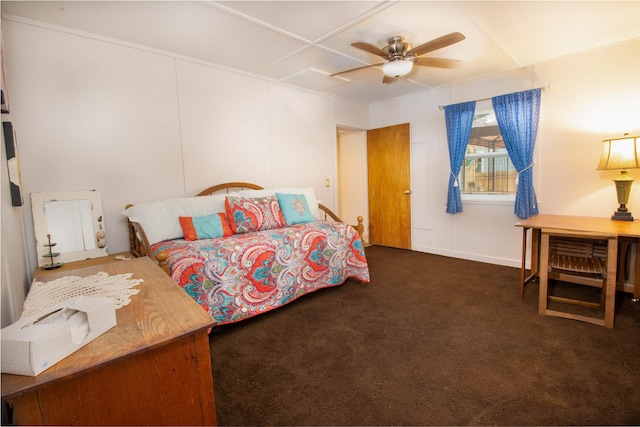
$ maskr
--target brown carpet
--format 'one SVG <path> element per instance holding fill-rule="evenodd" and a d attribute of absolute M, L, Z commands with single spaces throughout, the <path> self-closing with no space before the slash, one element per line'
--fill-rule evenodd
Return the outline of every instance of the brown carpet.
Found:
<path fill-rule="evenodd" d="M 215 329 L 210 338 L 217 414 L 219 425 L 640 425 L 640 303 L 632 303 L 629 294 L 618 294 L 614 329 L 537 314 L 538 284 L 528 286 L 524 301 L 519 298 L 519 269 L 377 246 L 366 248 L 372 278 L 370 285 L 351 280 L 340 286 L 318 291 L 281 308 L 249 320 Z"/>

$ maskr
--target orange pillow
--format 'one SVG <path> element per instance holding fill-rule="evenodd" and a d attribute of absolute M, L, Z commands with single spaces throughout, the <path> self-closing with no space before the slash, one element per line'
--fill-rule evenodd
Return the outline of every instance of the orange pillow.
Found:
<path fill-rule="evenodd" d="M 230 228 L 224 213 L 217 213 L 215 214 L 198 217 L 178 217 L 184 236 L 185 240 L 192 241 L 202 239 L 231 236 L 234 232 Z"/>

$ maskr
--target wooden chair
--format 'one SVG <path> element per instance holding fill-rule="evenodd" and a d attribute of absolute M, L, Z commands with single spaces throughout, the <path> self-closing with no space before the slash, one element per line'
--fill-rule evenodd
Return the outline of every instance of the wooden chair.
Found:
<path fill-rule="evenodd" d="M 591 323 L 609 328 L 613 328 L 616 285 L 616 271 L 618 244 L 617 235 L 552 229 L 542 229 L 541 242 L 540 261 L 539 314 L 562 317 Z M 602 288 L 600 301 L 596 303 L 577 299 L 560 297 L 549 294 L 548 281 L 550 279 Z M 589 307 L 604 309 L 604 317 L 600 318 L 556 310 L 548 309 L 548 301 L 552 301 Z"/>

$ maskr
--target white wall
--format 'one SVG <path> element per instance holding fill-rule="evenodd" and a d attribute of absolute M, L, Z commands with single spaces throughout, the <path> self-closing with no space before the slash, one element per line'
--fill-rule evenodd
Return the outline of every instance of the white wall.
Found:
<path fill-rule="evenodd" d="M 184 186 L 174 58 L 34 26 L 5 21 L 3 27 L 7 76 L 12 114 L 19 147 L 27 223 L 32 224 L 30 192 L 98 189 L 102 196 L 108 247 L 113 252 L 125 250 L 128 234 L 120 211 L 128 204 L 184 195 Z M 33 228 L 29 226 L 27 245 L 31 256 L 35 257 Z"/>
<path fill-rule="evenodd" d="M 269 144 L 268 95 L 268 84 L 264 81 L 243 76 L 200 64 L 176 60 L 176 73 L 179 98 L 180 135 L 174 139 L 181 142 L 184 167 L 185 195 L 193 195 L 213 184 L 231 181 L 242 181 L 270 184 L 272 177 L 271 163 L 272 155 Z"/>
<path fill-rule="evenodd" d="M 513 204 L 463 202 L 463 212 L 454 215 L 445 213 L 449 172 L 449 163 L 444 114 L 437 106 L 485 98 L 543 86 L 552 86 L 542 94 L 541 116 L 535 158 L 534 179 L 541 213 L 592 216 L 609 216 L 618 207 L 612 180 L 617 173 L 596 171 L 602 139 L 622 136 L 623 132 L 640 134 L 640 40 L 630 42 L 545 63 L 500 75 L 397 99 L 371 106 L 371 128 L 410 122 L 412 134 L 412 237 L 414 250 L 518 267 L 521 259 L 521 230 L 513 225 L 520 219 L 513 213 Z M 633 188 L 629 208 L 640 219 L 640 188 Z M 640 172 L 630 171 L 631 175 L 640 178 Z"/>
<path fill-rule="evenodd" d="M 0 254 L 0 327 L 4 327 L 14 322 L 20 314 L 28 287 L 29 277 L 28 273 L 33 267 L 29 262 L 27 255 L 25 232 L 26 228 L 23 206 L 13 206 L 9 189 L 9 177 L 4 132 L 0 129 L 2 145 L 0 160 Z M 12 122 L 11 112 L 2 114 L 2 122 Z M 5 97 L 8 93 L 3 80 L 2 84 Z M 20 159 L 20 154 L 17 150 L 17 158 Z"/>
<path fill-rule="evenodd" d="M 333 177 L 335 167 L 334 163 L 335 155 L 334 131 L 331 127 L 330 103 L 328 97 L 275 84 L 269 84 L 269 134 L 273 155 L 271 164 L 272 176 L 271 187 L 301 186 L 314 188 L 317 199 L 330 208 L 335 207 L 333 189 L 325 186 L 326 180 Z"/>

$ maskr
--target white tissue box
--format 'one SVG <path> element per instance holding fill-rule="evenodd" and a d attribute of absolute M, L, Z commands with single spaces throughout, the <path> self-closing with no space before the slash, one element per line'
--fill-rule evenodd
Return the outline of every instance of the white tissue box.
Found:
<path fill-rule="evenodd" d="M 61 360 L 90 342 L 116 325 L 115 306 L 112 298 L 86 296 L 69 300 L 58 304 L 30 317 L 22 319 L 0 331 L 1 337 L 1 371 L 4 373 L 35 376 L 54 365 Z"/>

